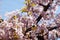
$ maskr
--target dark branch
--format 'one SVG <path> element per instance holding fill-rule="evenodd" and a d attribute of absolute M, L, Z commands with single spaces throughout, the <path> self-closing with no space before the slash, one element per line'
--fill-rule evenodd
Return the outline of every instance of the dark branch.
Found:
<path fill-rule="evenodd" d="M 37 23 L 41 20 L 42 16 L 43 15 L 38 15 L 40 16 L 36 19 Z"/>

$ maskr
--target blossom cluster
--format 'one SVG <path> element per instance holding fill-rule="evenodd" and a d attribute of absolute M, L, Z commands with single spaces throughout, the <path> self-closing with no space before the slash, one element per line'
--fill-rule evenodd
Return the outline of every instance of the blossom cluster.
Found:
<path fill-rule="evenodd" d="M 7 12 L 5 16 L 8 17 L 6 19 L 2 19 L 2 17 L 0 17 L 0 40 L 57 40 L 57 38 L 60 38 L 60 13 L 57 15 L 55 15 L 55 12 L 58 7 L 59 5 L 60 7 L 60 0 L 25 0 L 24 4 L 25 2 L 26 5 L 20 10 L 13 11 L 11 12 Z M 28 13 L 25 15 L 23 13 L 24 13 Z M 21 15 L 21 13 L 22 13 L 24 15 Z"/>

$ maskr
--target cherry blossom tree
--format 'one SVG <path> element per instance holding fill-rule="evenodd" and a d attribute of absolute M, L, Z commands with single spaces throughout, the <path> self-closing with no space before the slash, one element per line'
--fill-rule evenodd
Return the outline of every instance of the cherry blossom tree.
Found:
<path fill-rule="evenodd" d="M 55 15 L 55 13 L 59 6 L 60 6 L 60 0 L 25 0 L 24 4 L 25 3 L 25 6 L 21 10 L 20 9 L 19 10 L 16 10 L 11 12 L 7 12 L 5 16 L 7 17 L 6 19 L 3 20 L 2 17 L 0 17 L 0 33 L 1 35 L 0 35 L 0 38 L 1 40 L 57 40 L 57 38 L 60 38 L 60 13 L 58 15 Z M 23 14 L 24 12 L 26 15 Z M 22 15 L 21 14 L 22 14 Z"/>

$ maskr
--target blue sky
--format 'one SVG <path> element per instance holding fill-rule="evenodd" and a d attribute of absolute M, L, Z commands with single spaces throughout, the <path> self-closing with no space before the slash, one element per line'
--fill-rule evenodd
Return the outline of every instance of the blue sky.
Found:
<path fill-rule="evenodd" d="M 9 12 L 17 9 L 21 9 L 24 5 L 24 0 L 0 0 L 0 16 L 1 14 L 3 18 L 5 18 L 4 14 L 7 12 Z"/>
<path fill-rule="evenodd" d="M 4 14 L 7 12 L 9 12 L 17 9 L 21 9 L 24 5 L 24 0 L 0 0 L 0 16 L 1 14 L 3 18 L 5 18 Z M 58 14 L 60 12 L 59 8 L 60 10 L 60 6 L 57 11 Z"/>

